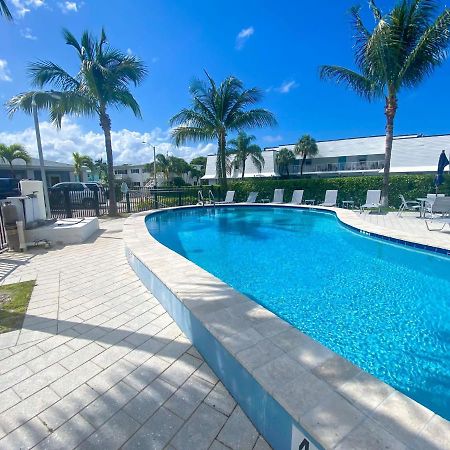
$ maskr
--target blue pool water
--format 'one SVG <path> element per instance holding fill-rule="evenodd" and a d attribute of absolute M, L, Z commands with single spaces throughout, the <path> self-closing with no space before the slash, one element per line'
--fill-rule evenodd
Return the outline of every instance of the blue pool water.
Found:
<path fill-rule="evenodd" d="M 147 218 L 148 231 L 160 242 L 208 271 L 265 307 L 324 345 L 446 418 L 450 420 L 450 258 L 406 248 L 363 236 L 342 226 L 334 215 L 320 212 L 271 207 L 217 207 L 175 210 L 152 215 Z"/>

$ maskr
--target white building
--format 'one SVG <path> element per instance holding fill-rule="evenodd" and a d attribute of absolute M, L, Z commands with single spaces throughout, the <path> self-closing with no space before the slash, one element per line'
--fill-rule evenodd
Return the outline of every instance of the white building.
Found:
<path fill-rule="evenodd" d="M 303 175 L 317 177 L 329 177 L 367 175 L 377 175 L 383 173 L 385 146 L 385 135 L 369 137 L 354 138 L 317 142 L 319 151 L 315 157 L 306 159 L 303 171 Z M 450 151 L 450 135 L 425 136 L 421 135 L 406 135 L 394 137 L 391 162 L 391 173 L 436 173 L 439 156 L 442 150 Z M 294 144 L 288 144 L 269 148 L 265 148 L 262 154 L 265 160 L 264 167 L 260 174 L 251 162 L 247 159 L 245 173 L 245 178 L 262 177 L 272 177 L 281 175 L 276 163 L 276 153 L 282 148 L 294 149 Z M 211 184 L 217 182 L 216 173 L 216 155 L 210 155 L 207 160 L 206 173 L 202 179 Z M 289 167 L 289 175 L 300 176 L 301 155 L 298 155 L 294 164 Z M 239 178 L 241 174 L 239 170 L 233 169 L 230 178 Z"/>

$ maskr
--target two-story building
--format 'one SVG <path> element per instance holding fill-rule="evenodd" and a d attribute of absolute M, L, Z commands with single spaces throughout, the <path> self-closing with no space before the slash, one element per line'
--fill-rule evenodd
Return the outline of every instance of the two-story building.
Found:
<path fill-rule="evenodd" d="M 317 142 L 318 146 L 318 155 L 306 158 L 303 170 L 303 176 L 314 177 L 333 177 L 367 175 L 377 175 L 384 172 L 385 135 L 379 136 L 352 138 Z M 434 173 L 437 169 L 438 160 L 442 150 L 450 151 L 450 135 L 442 135 L 426 136 L 419 134 L 415 135 L 395 136 L 393 143 L 390 173 Z M 276 161 L 276 153 L 283 148 L 287 148 L 293 151 L 296 144 L 287 144 L 263 149 L 262 155 L 265 161 L 263 169 L 260 173 L 248 158 L 246 162 L 244 178 L 265 177 L 276 177 L 282 175 Z M 216 155 L 208 155 L 205 177 L 201 178 L 210 184 L 217 183 L 216 170 Z M 302 156 L 297 154 L 295 162 L 288 169 L 290 175 L 299 177 Z M 229 178 L 238 178 L 242 175 L 240 170 L 233 167 Z"/>

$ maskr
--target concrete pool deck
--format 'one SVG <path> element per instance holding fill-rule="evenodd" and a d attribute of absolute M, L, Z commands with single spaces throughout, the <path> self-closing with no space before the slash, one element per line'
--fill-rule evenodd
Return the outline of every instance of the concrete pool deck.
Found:
<path fill-rule="evenodd" d="M 324 347 L 194 264 L 163 246 L 149 235 L 144 222 L 147 212 L 129 217 L 124 230 L 128 260 L 142 281 L 154 294 L 203 356 L 259 430 L 274 448 L 305 448 L 350 449 L 425 449 L 450 449 L 450 423 L 396 390 L 359 369 L 343 358 Z M 332 209 L 346 225 L 368 232 L 428 246 L 448 249 L 449 234 L 425 231 L 410 232 L 401 228 L 387 228 L 371 221 L 373 216 L 340 209 Z"/>
<path fill-rule="evenodd" d="M 101 232 L 83 244 L 19 253 L 5 252 L 0 255 L 0 279 L 2 284 L 31 280 L 37 281 L 28 309 L 22 330 L 0 335 L 0 449 L 11 450 L 30 448 L 43 449 L 164 449 L 245 449 L 266 450 L 270 448 L 202 358 L 164 309 L 140 282 L 127 263 L 122 237 L 123 219 L 100 221 Z"/>

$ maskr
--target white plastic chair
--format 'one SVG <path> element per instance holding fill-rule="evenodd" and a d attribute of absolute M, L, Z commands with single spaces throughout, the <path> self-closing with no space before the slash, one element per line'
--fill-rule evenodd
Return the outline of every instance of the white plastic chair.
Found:
<path fill-rule="evenodd" d="M 368 190 L 367 193 L 366 197 L 366 201 L 362 206 L 361 204 L 360 210 L 361 214 L 365 209 L 378 209 L 379 213 L 380 212 L 381 208 L 381 190 Z"/>
<path fill-rule="evenodd" d="M 284 189 L 275 189 L 272 203 L 283 203 L 284 191 Z"/>
<path fill-rule="evenodd" d="M 438 196 L 434 201 L 431 207 L 431 219 L 427 219 L 425 220 L 428 230 L 433 231 L 441 231 L 447 223 L 450 227 L 450 217 L 447 216 L 450 215 L 450 197 Z M 443 226 L 440 228 L 432 230 L 429 226 L 429 223 L 438 223 Z M 433 218 L 433 214 L 441 214 L 441 217 L 437 218 Z"/>
<path fill-rule="evenodd" d="M 300 205 L 302 202 L 303 198 L 304 190 L 294 190 L 292 196 L 292 198 L 290 204 Z"/>
<path fill-rule="evenodd" d="M 248 203 L 255 203 L 258 195 L 258 192 L 250 192 L 246 201 Z"/>
<path fill-rule="evenodd" d="M 218 202 L 215 203 L 217 204 L 222 204 L 233 203 L 234 201 L 235 191 L 227 191 L 224 201 Z"/>
<path fill-rule="evenodd" d="M 402 213 L 406 210 L 407 211 L 418 211 L 420 208 L 420 203 L 417 201 L 406 201 L 404 196 L 401 193 L 399 196 L 401 200 L 401 204 L 399 208 L 398 215 L 400 218 Z"/>
<path fill-rule="evenodd" d="M 320 204 L 320 206 L 324 206 L 331 207 L 336 206 L 337 200 L 338 190 L 327 190 L 325 194 L 325 197 L 324 202 Z"/>

